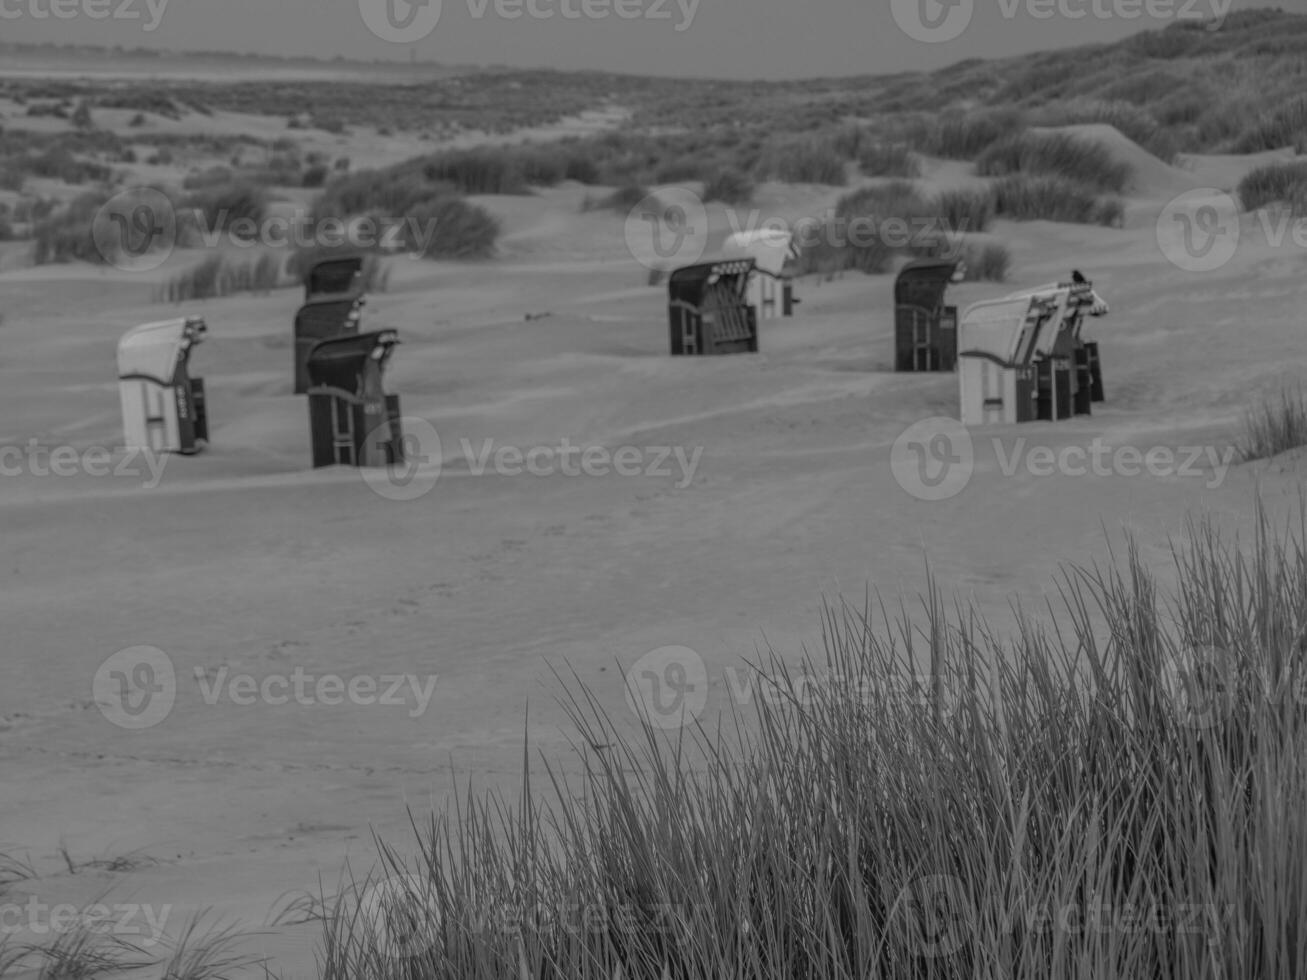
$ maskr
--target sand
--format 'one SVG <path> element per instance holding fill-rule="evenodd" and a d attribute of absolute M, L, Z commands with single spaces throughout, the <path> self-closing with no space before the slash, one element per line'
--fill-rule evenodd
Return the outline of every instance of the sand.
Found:
<path fill-rule="evenodd" d="M 612 712 L 625 719 L 622 665 L 671 643 L 696 649 L 710 668 L 709 716 L 726 705 L 725 673 L 768 645 L 789 658 L 818 647 L 822 600 L 918 592 L 929 567 L 945 592 L 970 598 L 1002 623 L 1011 596 L 1031 607 L 1054 595 L 1061 562 L 1105 560 L 1105 534 L 1137 533 L 1147 561 L 1160 568 L 1188 513 L 1207 513 L 1229 528 L 1249 528 L 1257 489 L 1277 514 L 1297 506 L 1298 461 L 1232 467 L 1220 482 L 1209 465 L 1178 476 L 1005 476 L 990 440 L 1062 448 L 1090 445 L 1227 449 L 1252 398 L 1303 372 L 1301 256 L 1250 239 L 1225 269 L 1197 276 L 1168 264 L 1147 221 L 1120 230 L 1001 222 L 993 231 L 1014 250 L 1011 282 L 957 287 L 959 306 L 1084 270 L 1113 309 L 1091 332 L 1101 341 L 1108 401 L 1089 418 L 976 432 L 977 472 L 955 499 L 929 504 L 906 493 L 890 471 L 890 446 L 911 423 L 957 412 L 957 378 L 892 374 L 892 280 L 885 276 L 802 281 L 798 317 L 764 322 L 759 356 L 700 360 L 669 359 L 664 293 L 623 248 L 622 215 L 580 210 L 586 190 L 569 184 L 526 198 L 482 198 L 506 224 L 501 258 L 477 265 L 396 260 L 391 290 L 371 299 L 365 324 L 398 327 L 403 341 L 388 377 L 407 414 L 430 421 L 440 434 L 444 470 L 431 492 L 407 503 L 382 498 L 355 471 L 310 471 L 306 402 L 290 394 L 289 339 L 296 291 L 163 308 L 150 301 L 161 272 L 138 280 L 78 266 L 0 273 L 0 434 L 5 445 L 117 446 L 121 433 L 113 352 L 128 327 L 177 312 L 205 316 L 212 334 L 191 360 L 209 390 L 212 446 L 200 457 L 168 459 L 160 485 L 147 490 L 139 477 L 6 477 L 0 481 L 6 645 L 0 700 L 0 841 L 42 873 L 12 894 L 86 903 L 105 889 L 183 913 L 202 906 L 259 927 L 285 892 L 334 886 L 346 859 L 360 873 L 373 866 L 372 832 L 408 848 L 408 815 L 442 805 L 455 781 L 510 790 L 519 783 L 524 743 L 567 766 L 567 730 L 554 671 L 574 670 Z M 415 718 L 413 697 L 396 706 L 207 704 L 195 676 L 290 673 L 437 675 L 428 709 Z M 475 475 L 463 446 L 556 447 L 565 438 L 577 446 L 702 449 L 694 477 Z M 176 707 L 158 726 L 137 732 L 110 725 L 91 697 L 96 669 L 114 652 L 141 644 L 166 650 L 180 676 Z M 249 941 L 290 977 L 310 972 L 316 927 L 297 925 Z M 1153 214 L 1204 170 L 1164 167 L 1142 167 L 1134 207 Z M 764 205 L 803 211 L 835 199 L 832 190 L 763 188 Z M 59 848 L 81 860 L 139 853 L 154 860 L 123 872 L 66 870 Z M 1133 160 L 1143 151 L 1100 133 Z M 713 234 L 725 233 L 726 215 L 712 211 Z"/>

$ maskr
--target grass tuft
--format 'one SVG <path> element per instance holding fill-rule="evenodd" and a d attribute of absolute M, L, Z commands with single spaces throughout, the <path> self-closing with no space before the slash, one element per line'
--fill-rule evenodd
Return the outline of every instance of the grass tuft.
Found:
<path fill-rule="evenodd" d="M 718 201 L 728 205 L 739 205 L 746 204 L 752 199 L 755 189 L 753 181 L 746 175 L 736 170 L 727 169 L 714 172 L 705 182 L 702 200 L 708 202 Z"/>
<path fill-rule="evenodd" d="M 1245 461 L 1270 458 L 1307 444 L 1307 397 L 1302 388 L 1282 390 L 1278 396 L 1264 399 L 1245 416 L 1243 436 L 1236 448 L 1241 459 Z"/>
<path fill-rule="evenodd" d="M 597 210 L 610 210 L 625 214 L 649 196 L 650 192 L 646 187 L 638 184 L 630 184 L 621 187 L 605 195 L 597 197 L 586 196 L 582 203 L 582 210 L 587 212 Z"/>
<path fill-rule="evenodd" d="M 1045 220 L 1059 222 L 1118 227 L 1123 223 L 1124 205 L 1119 198 L 1099 195 L 1094 188 L 1071 179 L 1052 176 L 1031 176 L 1020 174 L 1002 178 L 993 184 L 996 216 L 1019 221 Z"/>
<path fill-rule="evenodd" d="M 149 966 L 154 962 L 132 938 L 106 931 L 102 924 L 97 924 L 82 916 L 67 927 L 52 931 L 52 938 L 43 943 L 15 943 L 11 946 L 0 945 L 0 967 L 6 962 L 15 973 L 26 966 L 36 980 L 89 980 L 134 972 Z"/>
<path fill-rule="evenodd" d="M 211 916 L 210 910 L 202 909 L 189 918 L 172 944 L 172 949 L 163 967 L 162 980 L 232 980 L 246 973 L 249 968 L 263 962 L 263 958 L 241 952 L 239 947 L 251 934 L 232 924 L 225 924 Z"/>
<path fill-rule="evenodd" d="M 831 140 L 815 140 L 798 138 L 777 142 L 766 150 L 757 165 L 756 174 L 760 179 L 773 179 L 788 183 L 812 184 L 841 187 L 847 184 L 847 158 Z"/>
<path fill-rule="evenodd" d="M 863 175 L 870 177 L 916 178 L 920 175 L 921 167 L 919 158 L 905 144 L 889 144 L 866 142 L 857 149 L 856 160 Z"/>
<path fill-rule="evenodd" d="M 1012 261 L 1010 249 L 1001 243 L 991 242 L 987 243 L 967 242 L 963 245 L 962 256 L 965 263 L 965 282 L 996 282 L 1001 283 L 1007 280 Z"/>
<path fill-rule="evenodd" d="M 1282 163 L 1259 167 L 1248 173 L 1238 185 L 1237 194 L 1244 211 L 1253 211 L 1275 204 L 1287 204 L 1296 215 L 1307 214 L 1307 163 Z"/>
<path fill-rule="evenodd" d="M 935 198 L 934 206 L 943 223 L 950 231 L 962 233 L 978 233 L 987 231 L 995 215 L 994 194 L 988 189 L 959 189 L 942 192 Z"/>
<path fill-rule="evenodd" d="M 266 293 L 285 284 L 282 269 L 284 261 L 271 253 L 263 253 L 257 256 L 234 256 L 227 254 L 212 254 L 196 265 L 179 272 L 161 286 L 156 296 L 158 302 L 179 303 L 223 297 L 241 293 Z"/>
<path fill-rule="evenodd" d="M 976 161 L 977 173 L 983 176 L 1001 177 L 1014 174 L 1037 176 L 1055 176 L 1076 181 L 1099 192 L 1123 193 L 1131 179 L 1131 169 L 1127 164 L 1117 161 L 1106 147 L 1062 133 L 1036 133 L 1028 131 L 1005 139 L 988 148 Z"/>

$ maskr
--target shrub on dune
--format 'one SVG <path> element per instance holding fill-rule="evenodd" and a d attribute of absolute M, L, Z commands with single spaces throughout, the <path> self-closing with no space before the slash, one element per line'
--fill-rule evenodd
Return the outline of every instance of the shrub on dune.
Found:
<path fill-rule="evenodd" d="M 627 213 L 650 195 L 650 191 L 645 187 L 638 184 L 628 184 L 598 198 L 586 197 L 582 205 L 582 211 L 603 210 L 610 210 L 622 213 Z"/>
<path fill-rule="evenodd" d="M 599 184 L 601 180 L 601 173 L 598 165 L 591 157 L 588 152 L 588 148 L 578 144 L 569 148 L 566 154 L 564 169 L 564 179 L 587 185 Z"/>
<path fill-rule="evenodd" d="M 402 216 L 415 206 L 430 199 L 454 196 L 459 192 L 452 184 L 426 179 L 417 174 L 409 173 L 401 176 L 378 170 L 363 170 L 333 179 L 313 204 L 314 217 L 320 219 L 330 217 L 343 219 L 360 214 L 382 214 L 392 216 Z"/>
<path fill-rule="evenodd" d="M 489 194 L 522 194 L 527 192 L 527 184 L 520 162 L 502 148 L 484 147 L 474 149 L 449 151 L 433 155 L 408 165 L 403 165 L 405 169 L 419 169 L 424 180 L 429 183 L 447 183 L 470 195 Z"/>
<path fill-rule="evenodd" d="M 1153 105 L 1178 92 L 1189 88 L 1192 80 L 1167 70 L 1159 69 L 1134 73 L 1111 83 L 1102 90 L 1099 97 L 1109 104 L 1118 101 L 1138 106 L 1146 106 Z"/>
<path fill-rule="evenodd" d="M 1010 108 L 992 108 L 973 112 L 951 111 L 918 123 L 913 134 L 915 148 L 926 154 L 956 160 L 973 160 L 991 145 L 1020 131 L 1025 125 L 1023 112 Z"/>
<path fill-rule="evenodd" d="M 930 203 L 921 196 L 912 182 L 897 180 L 881 185 L 864 188 L 842 197 L 836 204 L 835 214 L 840 226 L 848 230 L 848 243 L 844 246 L 845 267 L 870 274 L 888 271 L 895 255 L 912 245 L 914 220 L 931 218 L 933 210 Z M 906 230 L 902 241 L 886 234 L 891 222 L 898 223 Z"/>
<path fill-rule="evenodd" d="M 1157 117 L 1148 108 L 1122 101 L 1075 101 L 1042 110 L 1032 118 L 1031 123 L 1050 127 L 1095 124 L 1109 125 L 1162 161 L 1172 163 L 1180 148 L 1180 142 L 1178 134 L 1160 123 Z"/>
<path fill-rule="evenodd" d="M 485 258 L 492 255 L 500 230 L 499 222 L 484 209 L 458 197 L 428 200 L 412 208 L 405 217 L 405 246 L 411 254 L 426 258 L 455 258 L 462 259 Z"/>
<path fill-rule="evenodd" d="M 95 218 L 101 208 L 112 196 L 108 190 L 100 189 L 86 192 L 73 199 L 67 206 L 34 223 L 32 234 L 33 242 L 32 261 L 37 265 L 82 261 L 103 264 L 106 260 L 95 240 L 94 231 Z"/>
<path fill-rule="evenodd" d="M 1215 101 L 1215 95 L 1212 91 L 1196 90 L 1190 85 L 1162 100 L 1153 107 L 1153 113 L 1158 123 L 1165 128 L 1189 126 L 1196 124 L 1212 107 Z M 1143 146 L 1148 146 L 1136 139 Z"/>
<path fill-rule="evenodd" d="M 862 173 L 869 177 L 881 177 L 914 178 L 919 176 L 921 168 L 919 160 L 905 144 L 866 142 L 858 148 L 855 158 Z"/>
<path fill-rule="evenodd" d="M 158 300 L 177 303 L 223 297 L 239 293 L 265 293 L 282 285 L 282 260 L 271 254 L 266 253 L 256 256 L 211 255 L 200 263 L 175 275 L 160 289 Z"/>
<path fill-rule="evenodd" d="M 805 243 L 799 262 L 800 274 L 832 275 L 849 269 L 871 274 L 889 273 L 899 255 L 934 256 L 951 254 L 960 247 L 959 235 L 984 231 L 994 214 L 994 199 L 988 190 L 946 192 L 934 198 L 925 198 L 911 181 L 898 180 L 862 188 L 843 197 L 836 203 L 833 227 L 816 229 L 815 241 Z M 1005 277 L 1010 258 L 1005 247 L 994 243 L 986 245 L 970 244 L 965 246 L 975 261 L 979 277 L 1000 281 Z"/>
<path fill-rule="evenodd" d="M 66 146 L 56 145 L 30 157 L 19 164 L 28 176 L 55 179 L 74 185 L 92 182 L 101 182 L 109 180 L 111 176 L 110 168 L 73 151 Z"/>
<path fill-rule="evenodd" d="M 691 159 L 673 159 L 661 163 L 652 171 L 652 182 L 656 184 L 673 184 L 694 182 L 703 180 L 706 172 L 706 166 L 702 161 Z"/>
<path fill-rule="evenodd" d="M 987 149 L 976 161 L 976 172 L 983 176 L 999 177 L 1015 174 L 1055 176 L 1077 181 L 1100 192 L 1122 193 L 1126 188 L 1132 175 L 1131 166 L 1115 159 L 1110 151 L 1104 146 L 1063 133 L 1037 133 L 1028 131 L 999 142 Z"/>
<path fill-rule="evenodd" d="M 1270 458 L 1291 450 L 1307 445 L 1307 398 L 1302 389 L 1286 390 L 1275 397 L 1266 398 L 1248 412 L 1245 418 L 1243 436 L 1237 448 L 1243 461 Z"/>
<path fill-rule="evenodd" d="M 1307 98 L 1300 98 L 1284 105 L 1268 114 L 1264 114 L 1242 133 L 1233 143 L 1231 150 L 1235 153 L 1247 154 L 1290 147 L 1301 153 L 1307 146 Z"/>
<path fill-rule="evenodd" d="M 409 168 L 404 172 L 365 170 L 343 176 L 331 182 L 313 205 L 314 222 L 330 218 L 346 221 L 359 217 L 372 218 L 377 227 L 398 226 L 403 229 L 405 248 L 431 258 L 480 258 L 492 254 L 500 229 L 498 221 L 485 209 L 464 199 L 454 185 Z"/>
<path fill-rule="evenodd" d="M 718 201 L 728 205 L 736 205 L 748 203 L 752 199 L 755 189 L 754 182 L 746 175 L 736 170 L 720 170 L 712 174 L 705 182 L 702 199 L 706 202 Z"/>
<path fill-rule="evenodd" d="M 995 208 L 994 195 L 989 188 L 977 189 L 961 189 L 942 192 L 934 200 L 935 211 L 950 231 L 978 233 L 986 231 L 994 218 Z"/>
<path fill-rule="evenodd" d="M 572 180 L 585 184 L 594 184 L 600 181 L 600 169 L 588 147 L 578 140 L 564 140 L 551 143 L 532 143 L 508 146 L 490 146 L 443 151 L 400 164 L 388 171 L 401 178 L 417 173 L 424 182 L 448 184 L 469 195 L 519 195 L 529 193 L 531 188 L 553 186 L 565 180 Z"/>
<path fill-rule="evenodd" d="M 179 240 L 184 241 L 194 234 L 213 233 L 232 229 L 238 222 L 248 227 L 262 222 L 266 217 L 269 198 L 266 188 L 248 181 L 239 180 L 229 183 L 221 183 L 203 186 L 190 192 L 183 197 L 178 208 L 179 227 L 178 232 Z"/>
<path fill-rule="evenodd" d="M 1124 216 L 1124 204 L 1119 198 L 1099 195 L 1093 188 L 1071 179 L 1048 176 L 1013 175 L 997 181 L 993 184 L 996 215 L 1018 221 L 1045 220 L 1059 222 L 1120 227 Z"/>
<path fill-rule="evenodd" d="M 301 179 L 301 186 L 310 189 L 322 188 L 325 184 L 330 172 L 326 164 L 313 164 L 304 170 Z"/>
<path fill-rule="evenodd" d="M 1006 282 L 1012 259 L 1010 250 L 1004 244 L 993 242 L 984 243 L 968 242 L 963 245 L 961 257 L 965 263 L 965 280 L 969 282 Z"/>
<path fill-rule="evenodd" d="M 1255 169 L 1247 174 L 1238 186 L 1237 192 L 1242 208 L 1246 211 L 1253 211 L 1275 204 L 1286 204 L 1297 214 L 1307 214 L 1307 163 L 1284 163 L 1267 165 Z"/>
<path fill-rule="evenodd" d="M 189 174 L 183 179 L 182 188 L 186 191 L 196 191 L 214 187 L 228 185 L 234 181 L 235 175 L 232 169 L 226 166 L 213 166 L 201 171 L 197 171 Z"/>
<path fill-rule="evenodd" d="M 789 183 L 802 183 L 832 186 L 844 186 L 847 182 L 846 159 L 831 142 L 824 140 L 809 140 L 791 139 L 774 144 L 765 151 L 756 168 L 757 176 L 763 179 L 773 179 Z"/>

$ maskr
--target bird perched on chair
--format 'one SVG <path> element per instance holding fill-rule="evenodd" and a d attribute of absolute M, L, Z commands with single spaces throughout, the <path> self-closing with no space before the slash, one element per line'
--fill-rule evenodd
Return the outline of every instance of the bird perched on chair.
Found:
<path fill-rule="evenodd" d="M 1084 276 L 1077 270 L 1073 270 L 1072 275 L 1072 282 L 1076 284 L 1083 284 L 1087 282 Z"/>

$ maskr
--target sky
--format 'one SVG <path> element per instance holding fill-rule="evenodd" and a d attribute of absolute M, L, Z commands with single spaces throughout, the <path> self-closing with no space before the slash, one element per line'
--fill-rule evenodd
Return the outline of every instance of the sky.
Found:
<path fill-rule="evenodd" d="M 735 78 L 788 78 L 873 74 L 937 68 L 969 57 L 991 58 L 1116 39 L 1190 18 L 1220 16 L 1232 10 L 1269 6 L 1307 14 L 1307 0 L 831 0 L 414 0 L 203 0 L 0 0 L 0 41 L 230 51 L 276 55 L 422 61 L 616 71 L 635 74 Z"/>

